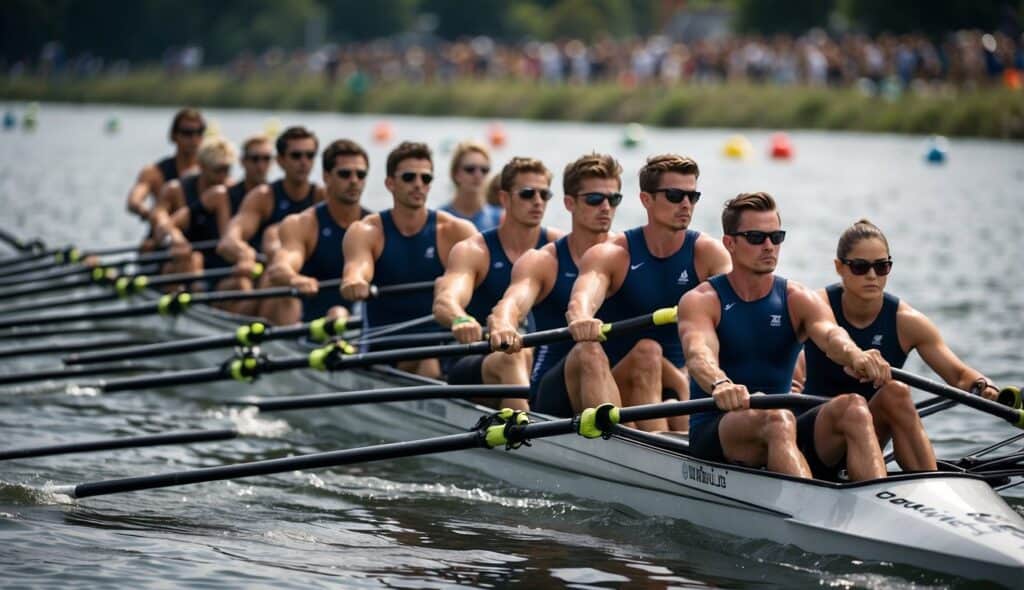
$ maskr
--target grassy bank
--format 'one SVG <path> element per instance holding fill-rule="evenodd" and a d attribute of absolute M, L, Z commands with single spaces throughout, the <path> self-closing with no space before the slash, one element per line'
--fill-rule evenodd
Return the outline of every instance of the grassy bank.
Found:
<path fill-rule="evenodd" d="M 623 88 L 612 84 L 585 86 L 546 86 L 485 81 L 426 86 L 401 83 L 371 86 L 365 93 L 354 93 L 341 83 L 330 85 L 320 77 L 262 77 L 238 81 L 218 73 L 202 73 L 171 79 L 158 72 L 141 72 L 122 77 L 50 81 L 28 77 L 0 80 L 0 99 L 124 104 L 333 111 L 355 113 L 381 113 L 604 122 L 636 122 L 668 127 L 715 127 L 785 129 L 804 128 L 1024 139 L 1024 92 L 990 89 L 929 96 L 907 94 L 893 100 L 865 96 L 854 88 L 841 90 L 745 85 Z"/>

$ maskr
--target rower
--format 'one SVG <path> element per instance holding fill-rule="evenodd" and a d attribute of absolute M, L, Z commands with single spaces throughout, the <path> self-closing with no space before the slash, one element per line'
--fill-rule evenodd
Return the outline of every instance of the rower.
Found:
<path fill-rule="evenodd" d="M 510 285 L 488 319 L 492 350 L 515 354 L 522 349 L 522 338 L 518 328 L 532 311 L 538 331 L 566 327 L 565 313 L 578 272 L 577 263 L 588 249 L 612 238 L 610 231 L 616 208 L 621 201 L 621 166 L 609 155 L 593 153 L 583 156 L 566 166 L 563 175 L 564 204 L 572 218 L 571 233 L 541 248 L 523 253 L 513 267 Z M 572 347 L 570 343 L 559 342 L 540 346 L 535 350 L 530 380 L 529 408 L 563 418 L 574 414 L 571 406 L 544 403 L 567 399 L 564 358 Z"/>
<path fill-rule="evenodd" d="M 862 219 L 845 230 L 839 239 L 834 267 L 841 281 L 817 292 L 819 297 L 828 303 L 838 323 L 861 349 L 876 349 L 891 366 L 901 368 L 910 352 L 916 350 L 923 360 L 950 385 L 996 400 L 1000 388 L 980 372 L 964 363 L 946 344 L 936 326 L 928 317 L 885 289 L 893 263 L 888 241 L 882 231 L 868 220 Z M 832 397 L 844 392 L 856 392 L 867 399 L 881 448 L 892 439 L 896 460 L 905 471 L 937 470 L 935 455 L 907 385 L 894 380 L 877 389 L 870 383 L 862 383 L 849 376 L 811 341 L 805 347 L 807 377 L 804 389 L 811 394 Z M 834 477 L 843 462 L 827 463 L 816 453 L 806 453 L 812 471 Z M 803 414 L 797 421 L 797 431 L 815 431 L 820 412 L 817 408 Z"/>
<path fill-rule="evenodd" d="M 156 207 L 156 201 L 164 185 L 168 182 L 198 171 L 197 154 L 206 126 L 204 118 L 197 109 L 185 108 L 178 111 L 173 118 L 169 133 L 169 139 L 176 146 L 175 154 L 143 167 L 127 197 L 127 210 L 148 223 L 160 222 L 164 219 L 153 219 Z M 151 195 L 154 201 L 152 206 L 146 202 Z M 168 215 L 174 211 L 167 210 L 163 212 Z"/>
<path fill-rule="evenodd" d="M 709 277 L 731 270 L 729 255 L 719 240 L 688 228 L 701 193 L 697 189 L 699 167 L 694 160 L 674 153 L 650 157 L 639 173 L 640 201 L 647 213 L 647 224 L 630 230 L 590 249 L 580 262 L 580 274 L 573 289 L 566 316 L 576 344 L 567 358 L 565 368 L 568 399 L 558 401 L 560 405 L 570 404 L 575 412 L 609 402 L 618 406 L 657 403 L 665 399 L 688 400 L 689 392 L 682 350 L 676 330 L 669 326 L 618 337 L 600 346 L 602 321 L 640 316 L 661 308 L 674 306 L 684 294 Z M 595 312 L 609 297 L 616 297 L 611 317 L 595 317 Z M 641 422 L 640 427 L 649 430 L 667 430 L 670 424 L 664 419 Z M 683 417 L 672 421 L 671 430 L 688 430 L 688 420 Z"/>
<path fill-rule="evenodd" d="M 203 141 L 198 153 L 199 173 L 169 182 L 162 191 L 162 199 L 166 202 L 182 201 L 184 205 L 154 229 L 154 238 L 159 242 L 170 240 L 172 258 L 162 271 L 166 273 L 198 272 L 207 269 L 222 267 L 228 265 L 212 250 L 192 252 L 191 242 L 214 240 L 219 238 L 221 229 L 226 226 L 228 219 L 225 211 L 215 212 L 215 203 L 225 193 L 224 184 L 227 180 L 237 152 L 233 144 L 225 138 L 213 137 Z M 214 285 L 205 285 L 209 289 Z"/>
<path fill-rule="evenodd" d="M 499 197 L 506 214 L 498 227 L 487 230 L 457 244 L 452 248 L 445 274 L 437 282 L 433 308 L 435 320 L 443 326 L 449 327 L 459 343 L 471 343 L 482 339 L 481 325 L 504 294 L 510 283 L 513 264 L 527 251 L 540 247 L 564 235 L 560 230 L 540 226 L 551 194 L 550 187 L 551 173 L 539 159 L 515 157 L 501 170 Z M 495 352 L 485 355 L 466 356 L 455 362 L 448 371 L 448 383 L 453 384 L 528 384 L 530 356 L 526 350 L 512 355 Z M 526 400 L 506 399 L 498 406 L 527 410 Z"/>
<path fill-rule="evenodd" d="M 235 277 L 221 285 L 225 288 L 246 290 L 252 288 L 252 276 L 258 248 L 270 259 L 280 244 L 276 225 L 287 215 L 303 211 L 324 199 L 324 189 L 308 180 L 318 148 L 318 141 L 315 135 L 304 127 L 297 126 L 288 128 L 276 139 L 277 163 L 284 173 L 284 178 L 267 185 L 257 186 L 246 195 L 237 214 L 232 217 L 217 247 L 217 253 L 236 267 Z M 254 314 L 259 304 L 254 301 L 225 306 L 238 313 Z"/>
<path fill-rule="evenodd" d="M 486 202 L 487 176 L 491 169 L 491 160 L 489 151 L 483 144 L 473 141 L 465 141 L 457 145 L 452 156 L 450 174 L 456 190 L 453 200 L 441 208 L 440 210 L 469 221 L 481 232 L 498 226 L 502 216 L 502 209 Z"/>
<path fill-rule="evenodd" d="M 429 147 L 422 143 L 402 142 L 387 157 L 385 186 L 393 197 L 393 208 L 366 217 L 350 226 L 343 240 L 344 267 L 341 288 L 342 298 L 352 302 L 366 300 L 370 297 L 370 283 L 381 286 L 434 280 L 442 275 L 452 247 L 460 241 L 474 235 L 476 231 L 472 224 L 449 214 L 427 208 L 426 203 L 433 176 L 432 156 Z M 430 315 L 433 301 L 429 290 L 400 297 L 367 300 L 364 312 L 364 328 L 401 322 Z M 437 358 L 398 363 L 399 369 L 438 378 L 442 374 Z M 437 326 L 425 325 L 411 331 L 429 331 Z"/>
<path fill-rule="evenodd" d="M 261 305 L 261 314 L 275 324 L 290 324 L 326 316 L 333 318 L 349 317 L 349 304 L 342 300 L 338 289 L 318 291 L 318 280 L 340 278 L 343 268 L 342 243 L 347 227 L 371 213 L 360 205 L 368 169 L 368 156 L 363 148 L 351 140 L 340 139 L 333 142 L 324 150 L 322 158 L 323 179 L 327 196 L 324 202 L 302 212 L 288 216 L 280 224 L 279 232 L 281 246 L 275 253 L 268 270 L 269 282 L 274 285 L 295 287 L 308 298 L 300 300 L 293 298 L 270 299 Z"/>
<path fill-rule="evenodd" d="M 242 154 L 240 160 L 244 173 L 243 180 L 225 188 L 230 217 L 234 217 L 240 208 L 245 196 L 254 189 L 266 184 L 269 170 L 273 159 L 272 146 L 269 138 L 263 135 L 254 135 L 245 140 L 242 146 Z"/>
<path fill-rule="evenodd" d="M 835 321 L 826 304 L 808 288 L 775 274 L 781 244 L 786 236 L 774 199 L 765 192 L 741 194 L 727 202 L 722 214 L 723 242 L 732 259 L 732 271 L 709 279 L 682 297 L 678 310 L 679 331 L 691 380 L 691 398 L 713 397 L 719 411 L 694 414 L 690 421 L 690 451 L 699 458 L 759 467 L 799 477 L 812 477 L 802 449 L 814 448 L 831 465 L 845 454 L 850 478 L 856 481 L 887 476 L 867 403 L 861 395 L 840 394 L 821 407 L 814 440 L 798 440 L 795 417 L 789 410 L 749 410 L 750 391 L 777 394 L 790 392 L 794 366 L 803 340 L 809 339 L 859 378 L 880 386 L 890 381 L 890 367 L 877 350 L 863 351 Z"/>

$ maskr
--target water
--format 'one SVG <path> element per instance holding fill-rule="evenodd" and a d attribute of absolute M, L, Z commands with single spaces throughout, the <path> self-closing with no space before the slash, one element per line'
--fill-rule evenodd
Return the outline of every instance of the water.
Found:
<path fill-rule="evenodd" d="M 303 472 L 69 502 L 45 490 L 48 485 L 200 467 L 371 443 L 331 426 L 314 428 L 292 416 L 286 424 L 266 423 L 263 435 L 226 442 L 0 462 L 0 566 L 6 587 L 73 586 L 330 587 L 388 588 L 507 587 L 781 588 L 823 586 L 876 588 L 956 586 L 959 581 L 910 568 L 805 554 L 793 548 L 717 535 L 681 522 L 645 517 L 626 508 L 510 487 L 484 475 L 426 458 L 315 472 Z M 1021 383 L 1024 295 L 1019 248 L 1024 222 L 1019 201 L 1024 185 L 1024 145 L 958 140 L 945 167 L 923 163 L 923 137 L 795 132 L 796 159 L 784 164 L 765 159 L 768 132 L 748 134 L 758 151 L 749 162 L 731 162 L 720 155 L 727 130 L 648 130 L 646 143 L 637 150 L 622 149 L 617 126 L 508 122 L 508 145 L 497 153 L 497 162 L 516 154 L 538 156 L 558 173 L 568 160 L 590 150 L 611 151 L 623 162 L 626 200 L 615 222 L 619 230 L 644 222 L 636 197 L 636 174 L 646 154 L 677 150 L 700 162 L 702 199 L 692 226 L 719 236 L 720 202 L 742 191 L 767 190 L 778 198 L 788 235 L 779 272 L 816 287 L 835 280 L 831 262 L 838 232 L 859 217 L 868 216 L 888 232 L 896 264 L 889 288 L 936 321 L 952 349 L 1000 383 Z M 143 228 L 123 212 L 123 199 L 139 167 L 170 152 L 165 138 L 172 109 L 43 106 L 36 133 L 6 132 L 0 136 L 0 226 L 23 237 L 40 236 L 50 244 L 114 245 L 138 239 Z M 67 394 L 62 385 L 38 384 L 0 391 L 0 430 L 3 448 L 193 428 L 222 428 L 231 421 L 210 400 L 226 398 L 197 387 L 100 397 Z M 212 110 L 208 115 L 234 141 L 262 130 L 270 117 L 313 128 L 323 140 L 346 136 L 366 143 L 372 163 L 365 202 L 373 209 L 388 206 L 382 165 L 389 147 L 369 140 L 378 117 Z M 940 456 L 953 456 L 1012 434 L 1012 428 L 970 409 L 957 408 L 926 419 Z M 463 138 L 486 136 L 487 121 L 392 117 L 397 137 L 427 141 L 436 149 L 439 172 L 447 169 L 448 158 L 441 148 Z M 36 357 L 0 361 L 3 372 L 56 365 L 56 358 Z M 452 191 L 446 174 L 440 172 L 431 199 L 436 206 Z M 545 222 L 565 228 L 569 217 L 555 198 Z M 113 113 L 121 118 L 121 133 L 108 136 L 101 130 Z M 238 394 L 287 394 L 259 384 Z M 915 355 L 907 370 L 929 374 Z"/>

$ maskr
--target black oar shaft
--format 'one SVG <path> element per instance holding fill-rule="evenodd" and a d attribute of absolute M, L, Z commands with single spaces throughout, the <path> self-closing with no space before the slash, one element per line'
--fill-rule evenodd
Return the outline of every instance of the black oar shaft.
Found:
<path fill-rule="evenodd" d="M 60 260 L 51 260 L 27 267 L 0 271 L 0 278 L 11 276 L 17 274 L 31 273 L 53 269 L 61 266 L 65 267 L 34 279 L 26 279 L 25 282 L 72 275 L 90 271 L 91 267 L 76 262 L 69 264 Z M 165 250 L 143 253 L 130 257 L 102 263 L 103 267 L 121 267 L 129 264 L 160 263 L 168 261 L 172 258 L 170 250 Z M 191 244 L 192 250 L 197 251 L 211 250 L 217 246 L 218 240 L 209 240 Z M 4 285 L 13 284 L 4 281 Z"/>
<path fill-rule="evenodd" d="M 441 398 L 450 399 L 481 398 L 515 398 L 524 399 L 529 396 L 529 387 L 509 385 L 500 386 L 462 385 L 427 385 L 421 386 L 388 388 L 312 395 L 262 399 L 251 403 L 240 402 L 237 404 L 256 407 L 262 412 L 292 410 L 351 405 L 367 403 L 381 403 Z"/>
<path fill-rule="evenodd" d="M 901 369 L 893 368 L 892 372 L 893 378 L 902 382 L 912 387 L 954 400 L 962 404 L 990 414 L 1003 419 L 1019 427 L 1024 428 L 1024 411 L 1014 409 L 976 395 L 971 394 L 954 387 L 919 376 Z"/>
<path fill-rule="evenodd" d="M 100 366 L 72 367 L 0 374 L 0 385 L 8 385 L 49 380 L 64 379 L 116 373 L 152 371 L 159 370 L 155 367 L 119 365 L 115 366 Z"/>
<path fill-rule="evenodd" d="M 298 470 L 334 467 L 363 462 L 415 456 L 480 447 L 483 443 L 479 432 L 471 432 L 440 437 L 424 441 L 403 442 L 377 446 L 336 451 L 233 465 L 149 476 L 136 477 L 88 483 L 56 489 L 57 493 L 65 493 L 77 498 L 174 486 L 287 472 Z"/>
<path fill-rule="evenodd" d="M 95 386 L 106 393 L 111 393 L 146 388 L 157 387 L 208 383 L 231 378 L 221 367 L 214 367 L 183 371 L 178 371 L 150 376 L 146 375 L 135 377 L 102 381 Z"/>
<path fill-rule="evenodd" d="M 218 430 L 207 430 L 189 431 L 96 440 L 7 450 L 0 450 L 0 460 L 6 460 L 88 452 L 179 444 L 228 440 L 239 436 L 238 431 L 233 429 L 222 429 Z"/>
<path fill-rule="evenodd" d="M 87 351 L 99 349 L 108 349 L 112 347 L 131 347 L 145 343 L 138 338 L 126 337 L 118 337 L 85 341 L 67 342 L 54 342 L 37 345 L 14 347 L 0 350 L 0 358 L 6 358 L 45 354 L 52 354 L 56 351 L 64 352 Z M 117 360 L 116 357 L 110 360 Z"/>

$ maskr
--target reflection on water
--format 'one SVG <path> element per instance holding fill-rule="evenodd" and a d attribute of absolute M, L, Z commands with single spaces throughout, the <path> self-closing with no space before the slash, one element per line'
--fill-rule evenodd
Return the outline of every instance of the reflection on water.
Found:
<path fill-rule="evenodd" d="M 891 565 L 809 555 L 790 547 L 732 538 L 675 521 L 649 518 L 619 507 L 518 489 L 458 467 L 426 458 L 89 499 L 69 506 L 40 491 L 49 482 L 59 484 L 200 467 L 364 444 L 369 441 L 294 412 L 286 430 L 262 417 L 254 426 L 259 436 L 224 442 L 45 458 L 0 463 L 0 565 L 6 585 L 119 586 L 124 584 L 224 586 L 472 587 L 789 587 L 826 585 L 885 588 L 912 582 L 920 587 L 956 585 L 957 581 Z M 920 137 L 795 132 L 796 160 L 781 164 L 759 156 L 747 162 L 728 161 L 719 154 L 729 130 L 651 130 L 642 149 L 624 150 L 617 126 L 509 122 L 507 146 L 495 155 L 499 162 L 517 154 L 541 157 L 556 173 L 554 192 L 561 193 L 559 172 L 568 161 L 589 150 L 611 151 L 623 162 L 625 200 L 616 217 L 618 230 L 643 222 L 635 178 L 646 154 L 674 151 L 694 156 L 701 165 L 701 200 L 692 227 L 717 235 L 721 202 L 741 191 L 766 190 L 777 196 L 788 233 L 779 272 L 816 287 L 831 282 L 836 237 L 846 225 L 866 215 L 888 232 L 896 262 L 889 288 L 935 319 L 956 352 L 1000 382 L 1021 383 L 1024 294 L 1018 245 L 1024 226 L 1019 199 L 1024 185 L 1024 149 L 1019 145 L 968 140 L 954 142 L 948 166 L 925 166 Z M 123 198 L 139 167 L 169 152 L 165 131 L 173 109 L 43 106 L 36 134 L 0 134 L 0 226 L 23 237 L 40 236 L 52 244 L 115 245 L 139 238 L 142 226 L 123 213 Z M 0 428 L 5 448 L 173 430 L 226 427 L 229 418 L 215 403 L 247 394 L 288 394 L 257 383 L 252 389 L 195 387 L 104 396 L 69 395 L 65 385 L 36 385 L 0 390 Z M 345 136 L 365 143 L 372 160 L 366 200 L 369 208 L 387 207 L 383 164 L 388 148 L 369 140 L 377 117 L 211 110 L 210 117 L 236 142 L 262 129 L 269 116 L 314 128 L 323 142 Z M 1011 428 L 968 409 L 956 408 L 927 419 L 940 455 L 960 454 L 1011 434 Z M 426 141 L 437 149 L 436 169 L 446 171 L 448 155 L 437 146 L 487 134 L 485 120 L 391 118 L 398 138 Z M 54 366 L 58 359 L 44 356 L 1 361 L 4 372 Z M 565 227 L 569 219 L 559 199 L 552 199 L 545 223 Z M 439 173 L 430 200 L 440 205 L 452 191 L 445 174 Z M 105 136 L 102 123 L 115 111 L 122 121 L 121 134 Z M 749 134 L 755 146 L 767 146 L 768 132 Z M 913 356 L 907 369 L 923 373 L 923 365 Z"/>

